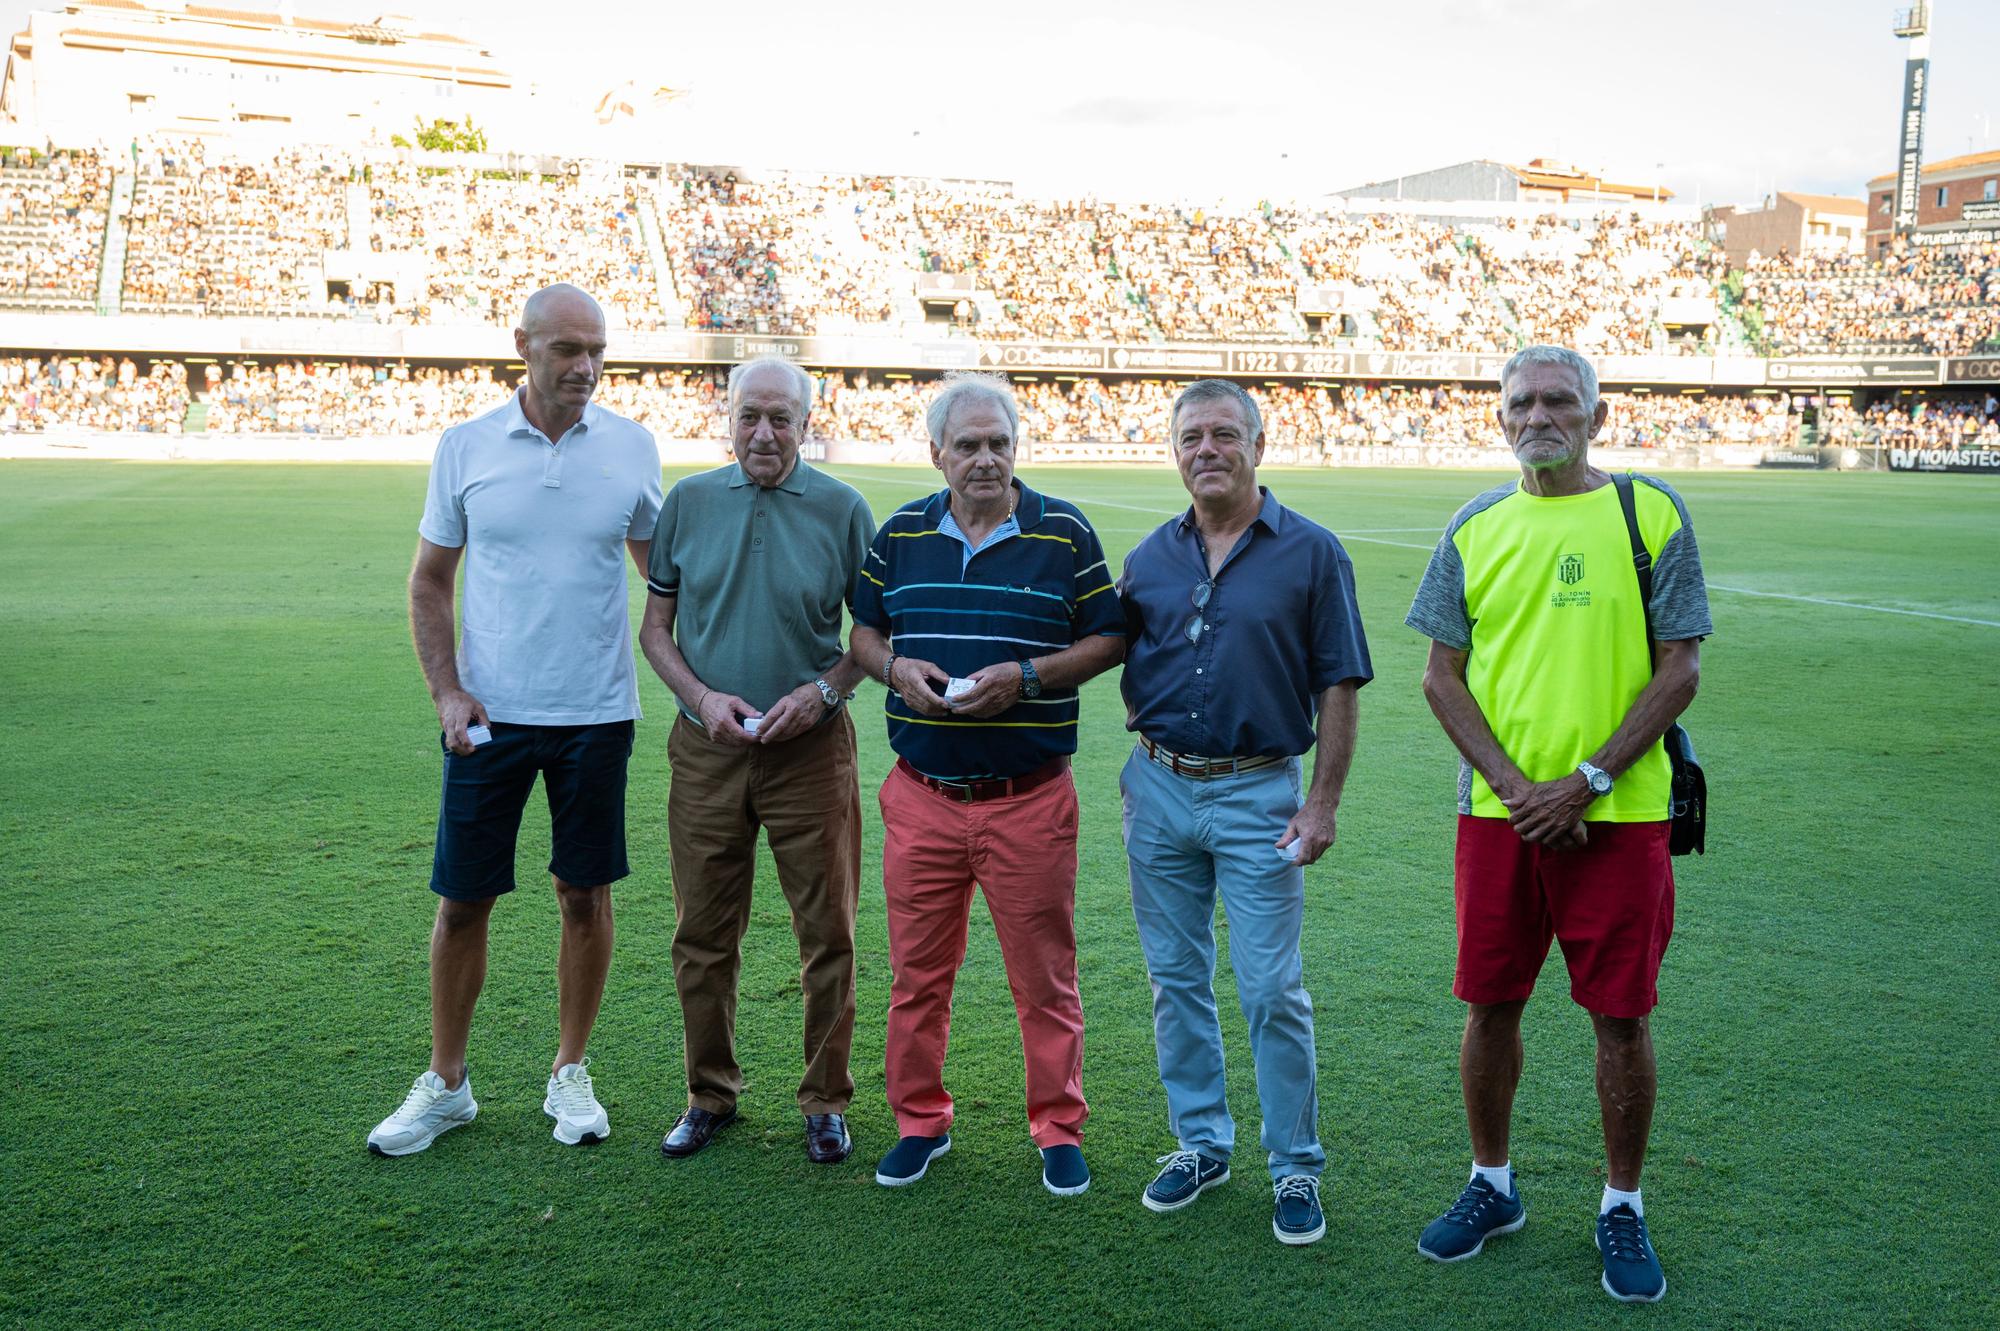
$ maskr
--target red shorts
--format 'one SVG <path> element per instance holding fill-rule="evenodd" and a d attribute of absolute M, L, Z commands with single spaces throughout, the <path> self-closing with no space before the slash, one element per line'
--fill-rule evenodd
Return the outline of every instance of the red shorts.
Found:
<path fill-rule="evenodd" d="M 1668 823 L 1587 823 L 1589 841 L 1582 850 L 1555 851 L 1523 841 L 1506 819 L 1460 816 L 1455 860 L 1455 889 L 1459 946 L 1454 994 L 1467 1003 L 1492 1004 L 1522 1000 L 1531 994 L 1553 938 L 1560 942 L 1570 975 L 1572 1000 L 1591 1012 L 1612 1017 L 1641 1017 L 1658 1005 L 1657 977 L 1672 932 L 1674 897 Z"/>

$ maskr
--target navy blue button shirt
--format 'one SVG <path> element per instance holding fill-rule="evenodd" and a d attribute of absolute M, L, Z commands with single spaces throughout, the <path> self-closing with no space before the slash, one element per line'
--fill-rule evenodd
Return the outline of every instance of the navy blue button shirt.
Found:
<path fill-rule="evenodd" d="M 930 661 L 957 678 L 993 664 L 1052 655 L 1091 635 L 1122 636 L 1122 617 L 1099 538 L 1079 509 L 1059 499 L 1042 495 L 1015 480 L 1017 533 L 1002 537 L 999 531 L 974 553 L 949 521 L 948 489 L 901 506 L 882 526 L 858 573 L 851 609 L 853 621 L 887 634 L 896 653 Z M 1045 688 L 1037 699 L 1020 699 L 994 717 L 925 717 L 912 712 L 894 690 L 886 692 L 889 745 L 920 772 L 941 780 L 962 781 L 1016 777 L 1076 749 L 1080 699 L 1076 689 Z"/>
<path fill-rule="evenodd" d="M 1368 682 L 1373 672 L 1356 602 L 1351 561 L 1333 533 L 1282 505 L 1262 486 L 1263 508 L 1222 565 L 1202 615 L 1205 626 L 1194 643 L 1186 636 L 1196 589 L 1207 577 L 1207 556 L 1191 510 L 1149 533 L 1126 557 L 1117 587 L 1127 625 L 1128 651 L 1121 684 L 1130 729 L 1175 752 L 1215 757 L 1290 756 L 1302 754 L 1315 743 L 1315 707 L 1319 693 L 1344 681 Z"/>

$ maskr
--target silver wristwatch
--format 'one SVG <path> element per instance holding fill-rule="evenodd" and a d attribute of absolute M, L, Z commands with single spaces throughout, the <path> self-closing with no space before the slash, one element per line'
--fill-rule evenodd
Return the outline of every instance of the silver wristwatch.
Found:
<path fill-rule="evenodd" d="M 812 681 L 819 692 L 826 708 L 831 709 L 838 707 L 843 700 L 842 695 L 822 678 Z"/>
<path fill-rule="evenodd" d="M 1609 794 L 1613 787 L 1613 780 L 1610 774 L 1586 761 L 1578 764 L 1576 770 L 1584 776 L 1593 795 L 1597 797 L 1602 797 Z"/>

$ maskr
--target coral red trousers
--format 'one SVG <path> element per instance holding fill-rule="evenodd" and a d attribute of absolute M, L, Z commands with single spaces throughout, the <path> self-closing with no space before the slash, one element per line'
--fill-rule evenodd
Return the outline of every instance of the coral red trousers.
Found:
<path fill-rule="evenodd" d="M 1081 1092 L 1083 1029 L 1074 929 L 1078 809 L 1073 781 L 1068 773 L 1021 794 L 970 803 L 957 801 L 922 784 L 897 765 L 879 793 L 885 833 L 883 867 L 893 977 L 886 1043 L 886 1092 L 902 1136 L 939 1136 L 953 1122 L 953 1099 L 942 1084 L 955 978 L 965 956 L 970 905 L 975 885 L 983 891 L 1001 949 L 1023 1041 L 1029 1134 L 1038 1147 L 1079 1143 L 1088 1110 Z"/>

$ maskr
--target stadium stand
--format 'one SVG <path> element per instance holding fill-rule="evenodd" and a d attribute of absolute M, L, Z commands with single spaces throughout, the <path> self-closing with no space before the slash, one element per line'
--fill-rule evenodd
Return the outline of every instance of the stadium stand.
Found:
<path fill-rule="evenodd" d="M 1766 344 L 1777 354 L 1892 354 L 1903 352 L 1962 356 L 2000 343 L 2000 244 L 1987 244 L 1948 252 L 1924 248 L 1874 261 L 1855 255 L 1781 255 L 1754 259 L 1743 280 L 1743 298 L 1761 310 Z"/>
<path fill-rule="evenodd" d="M 0 165 L 0 307 L 30 310 L 94 309 L 112 170 L 95 152 L 78 151 L 29 160 L 10 157 Z"/>
<path fill-rule="evenodd" d="M 440 367 L 369 361 L 155 361 L 142 370 L 130 357 L 0 358 L 1 427 L 26 432 L 61 429 L 179 432 L 184 426 L 211 434 L 428 435 L 500 404 L 518 383 L 518 370 L 489 363 Z M 1313 462 L 1335 446 L 1419 444 L 1499 449 L 1495 391 L 1483 388 L 1354 384 L 1344 386 L 1266 384 L 1254 387 L 1272 445 L 1289 450 L 1288 461 Z M 1164 440 L 1175 383 L 1161 379 L 1022 379 L 1016 383 L 1024 440 L 1036 444 L 1142 445 L 1154 450 Z M 1611 419 L 1602 443 L 1645 448 L 1701 443 L 1784 444 L 1796 432 L 1798 400 L 1777 395 L 1610 393 Z M 615 367 L 607 372 L 594 399 L 668 439 L 726 438 L 723 370 Z M 921 442 L 932 380 L 837 370 L 822 374 L 810 430 L 819 440 Z M 1949 430 L 1978 435 L 1977 402 L 1910 408 L 1928 439 Z M 1887 416 L 1878 409 L 1868 421 L 1886 428 Z"/>

